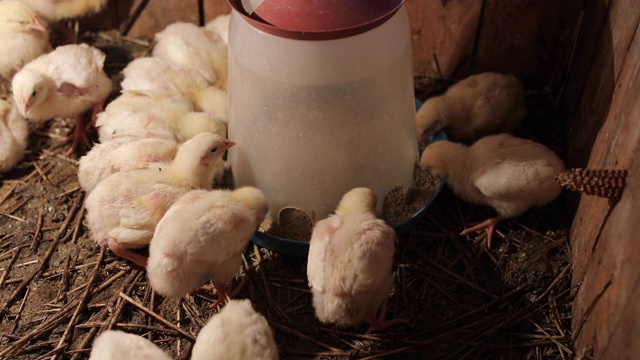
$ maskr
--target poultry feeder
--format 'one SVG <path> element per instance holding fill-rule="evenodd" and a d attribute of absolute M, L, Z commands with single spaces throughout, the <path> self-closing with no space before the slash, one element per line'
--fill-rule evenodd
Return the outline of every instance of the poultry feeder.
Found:
<path fill-rule="evenodd" d="M 378 211 L 387 192 L 399 183 L 408 188 L 413 185 L 413 171 L 418 152 L 415 118 L 411 48 L 409 26 L 403 0 L 376 0 L 307 2 L 288 0 L 229 0 L 232 10 L 229 31 L 229 135 L 238 145 L 229 151 L 235 186 L 256 186 L 264 192 L 269 200 L 270 218 L 277 223 L 281 208 L 294 207 L 303 210 L 316 222 L 332 213 L 343 194 L 355 187 L 363 186 L 371 188 L 378 196 Z M 277 251 L 305 256 L 309 243 L 279 238 L 256 231 L 253 241 Z"/>

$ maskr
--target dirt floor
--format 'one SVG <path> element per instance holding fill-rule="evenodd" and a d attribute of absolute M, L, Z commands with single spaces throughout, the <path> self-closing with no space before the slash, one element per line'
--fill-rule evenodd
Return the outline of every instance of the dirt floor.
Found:
<path fill-rule="evenodd" d="M 572 295 L 568 239 L 569 216 L 564 196 L 542 209 L 532 210 L 522 217 L 499 224 L 492 250 L 486 249 L 484 234 L 458 235 L 466 225 L 494 215 L 490 209 L 472 206 L 456 199 L 446 188 L 407 236 L 398 239 L 394 270 L 395 290 L 389 299 L 388 317 L 409 319 L 410 325 L 398 325 L 378 334 L 363 335 L 367 324 L 354 328 L 338 328 L 320 323 L 315 319 L 306 278 L 306 259 L 284 256 L 250 244 L 245 253 L 243 269 L 248 281 L 238 297 L 251 299 L 255 308 L 266 316 L 274 330 L 281 357 L 285 359 L 540 359 L 573 358 L 570 327 Z M 83 194 L 77 183 L 77 155 L 64 156 L 68 147 L 60 139 L 71 131 L 73 122 L 58 119 L 48 122 L 32 134 L 26 158 L 11 171 L 0 176 L 0 359 L 86 359 L 96 334 L 106 329 L 119 329 L 145 336 L 179 359 L 188 359 L 193 341 L 199 330 L 215 311 L 209 307 L 214 298 L 198 294 L 189 300 L 164 299 L 149 288 L 145 271 L 99 247 L 89 237 L 83 222 Z M 541 141 L 562 155 L 564 148 L 560 121 L 547 95 L 530 95 L 529 119 L 518 135 Z M 110 32 L 89 39 L 108 54 L 107 71 L 115 78 L 130 59 L 147 54 L 149 43 L 143 40 L 123 38 Z M 426 90 L 417 88 L 421 100 Z"/>

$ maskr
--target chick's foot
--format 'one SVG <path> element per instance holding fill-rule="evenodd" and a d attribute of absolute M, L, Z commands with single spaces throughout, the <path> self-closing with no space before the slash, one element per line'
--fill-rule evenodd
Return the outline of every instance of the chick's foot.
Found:
<path fill-rule="evenodd" d="M 498 217 L 490 218 L 476 225 L 466 229 L 459 234 L 462 235 L 466 235 L 473 232 L 478 231 L 485 230 L 487 237 L 487 248 L 490 249 L 492 240 L 493 233 L 497 224 L 505 219 L 499 216 Z"/>
<path fill-rule="evenodd" d="M 385 299 L 382 306 L 381 312 L 379 317 L 377 317 L 375 311 L 364 319 L 371 325 L 365 333 L 366 334 L 371 334 L 375 332 L 384 330 L 388 327 L 398 324 L 403 324 L 410 325 L 409 321 L 403 318 L 397 318 L 389 321 L 385 321 L 388 304 L 388 299 Z"/>
<path fill-rule="evenodd" d="M 234 290 L 227 294 L 226 285 L 222 283 L 218 283 L 214 282 L 212 287 L 208 286 L 204 286 L 199 289 L 198 288 L 198 292 L 208 292 L 213 293 L 214 289 L 217 296 L 217 300 L 211 305 L 211 308 L 216 308 L 219 304 L 223 304 L 232 299 L 242 290 L 246 283 L 246 279 L 243 275 L 238 286 Z"/>
<path fill-rule="evenodd" d="M 148 258 L 133 251 L 125 248 L 121 246 L 115 241 L 109 241 L 108 245 L 110 250 L 117 256 L 131 261 L 137 265 L 142 267 L 146 269 L 148 260 Z"/>

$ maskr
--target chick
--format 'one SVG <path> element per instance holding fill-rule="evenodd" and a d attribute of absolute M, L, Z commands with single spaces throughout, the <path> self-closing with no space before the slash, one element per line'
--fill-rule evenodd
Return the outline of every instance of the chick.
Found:
<path fill-rule="evenodd" d="M 105 55 L 99 50 L 85 44 L 60 46 L 53 51 L 37 58 L 25 65 L 14 77 L 12 83 L 14 100 L 23 116 L 33 120 L 44 120 L 56 117 L 68 117 L 77 116 L 76 129 L 72 137 L 73 141 L 71 152 L 75 150 L 81 142 L 90 147 L 83 122 L 81 117 L 83 112 L 93 107 L 92 123 L 95 124 L 95 115 L 102 110 L 103 103 L 111 91 L 112 87 L 112 82 L 103 70 Z"/>
<path fill-rule="evenodd" d="M 211 84 L 197 71 L 181 67 L 167 60 L 155 57 L 146 57 L 133 60 L 123 70 L 124 79 L 121 84 L 124 93 L 132 92 L 153 97 L 163 96 L 168 97 L 183 97 L 189 101 L 195 111 L 214 112 L 220 113 L 218 108 L 212 106 L 209 102 L 214 99 L 214 105 L 218 104 L 225 93 Z"/>
<path fill-rule="evenodd" d="M 97 115 L 96 128 L 97 126 L 100 141 L 104 142 L 121 137 L 152 138 L 159 138 L 178 141 L 179 131 L 176 121 L 193 110 L 192 106 L 186 99 L 178 97 L 152 97 L 135 93 L 124 93 L 109 103 L 105 110 Z"/>
<path fill-rule="evenodd" d="M 115 330 L 106 330 L 97 337 L 93 342 L 89 360 L 121 360 L 125 359 L 130 360 L 171 360 L 171 357 L 152 342 L 142 337 L 137 335 Z"/>
<path fill-rule="evenodd" d="M 376 217 L 376 194 L 368 188 L 355 188 L 346 193 L 341 200 L 334 214 L 316 223 L 311 237 L 308 257 L 307 274 L 313 297 L 313 304 L 317 318 L 324 323 L 333 323 L 341 326 L 356 325 L 363 320 L 370 323 L 369 333 L 406 320 L 400 319 L 385 322 L 386 300 L 393 287 L 392 266 L 395 247 L 395 231 L 382 220 Z M 385 304 L 380 318 L 376 317 L 377 310 L 384 301 Z"/>
<path fill-rule="evenodd" d="M 439 141 L 428 145 L 421 155 L 420 165 L 422 169 L 430 171 L 434 176 L 444 180 L 456 195 L 473 204 L 490 206 L 497 211 L 498 215 L 463 231 L 462 235 L 485 229 L 487 236 L 487 248 L 491 246 L 492 235 L 496 224 L 505 219 L 519 216 L 534 206 L 543 206 L 557 197 L 563 189 L 554 179 L 555 175 L 565 170 L 563 162 L 555 153 L 545 146 L 529 140 L 519 138 L 506 134 L 499 134 L 482 138 L 470 146 L 448 141 Z"/>
<path fill-rule="evenodd" d="M 177 22 L 167 26 L 164 30 L 155 34 L 156 43 L 152 53 L 154 57 L 165 59 L 183 67 L 194 70 L 201 74 L 208 82 L 226 90 L 228 81 L 227 68 L 227 46 L 220 36 L 194 24 L 183 22 Z"/>
<path fill-rule="evenodd" d="M 107 0 L 21 0 L 37 13 L 39 17 L 43 19 L 48 23 L 52 23 L 57 21 L 76 18 L 93 14 L 102 10 L 107 2 Z"/>
<path fill-rule="evenodd" d="M 22 158 L 28 141 L 29 131 L 29 126 L 27 121 L 19 113 L 17 109 L 7 102 L 0 99 L 0 173 L 6 172 L 15 166 Z"/>
<path fill-rule="evenodd" d="M 141 266 L 146 266 L 146 258 L 128 249 L 143 247 L 151 241 L 156 225 L 175 200 L 191 189 L 211 189 L 215 170 L 214 161 L 235 143 L 212 133 L 201 133 L 180 146 L 172 163 L 159 164 L 151 168 L 113 174 L 104 179 L 90 192 L 85 201 L 86 214 L 86 223 L 95 241 L 100 245 L 108 245 L 112 252 Z"/>
<path fill-rule="evenodd" d="M 220 15 L 205 24 L 206 30 L 211 32 L 219 36 L 228 47 L 228 38 L 230 18 L 230 14 L 225 15 Z"/>
<path fill-rule="evenodd" d="M 418 111 L 416 115 L 417 130 L 419 138 L 424 139 L 443 128 L 450 138 L 463 141 L 472 141 L 486 135 L 511 131 L 518 127 L 526 115 L 526 109 L 524 105 L 524 92 L 523 87 L 519 80 L 513 76 L 489 72 L 471 76 L 451 86 L 444 95 L 429 98 Z"/>
<path fill-rule="evenodd" d="M 31 9 L 19 1 L 15 0 L 4 0 L 0 2 L 0 55 L 0 77 L 10 81 L 15 73 L 19 70 L 27 63 L 50 50 L 48 31 L 46 29 Z"/>
<path fill-rule="evenodd" d="M 243 300 L 232 300 L 218 313 L 212 316 L 198 334 L 192 350 L 192 360 L 211 360 L 224 359 L 247 360 L 278 360 L 278 353 L 272 331 L 266 319 L 253 309 L 249 299 Z"/>
<path fill-rule="evenodd" d="M 154 163 L 158 163 L 169 162 L 174 158 L 178 148 L 178 143 L 172 140 L 151 138 L 141 139 L 123 137 L 95 145 L 90 151 L 79 159 L 78 166 L 78 180 L 80 185 L 84 191 L 89 192 L 102 180 L 113 173 L 122 172 L 147 168 Z"/>
<path fill-rule="evenodd" d="M 197 289 L 206 282 L 211 280 L 216 290 L 218 298 L 213 307 L 225 300 L 226 286 L 241 270 L 241 255 L 253 233 L 263 221 L 268 209 L 268 202 L 262 191 L 253 187 L 243 187 L 234 191 L 226 190 L 216 190 L 212 191 L 196 190 L 189 192 L 176 201 L 157 225 L 150 247 L 147 271 L 151 287 L 160 294 L 172 297 L 180 297 Z"/>

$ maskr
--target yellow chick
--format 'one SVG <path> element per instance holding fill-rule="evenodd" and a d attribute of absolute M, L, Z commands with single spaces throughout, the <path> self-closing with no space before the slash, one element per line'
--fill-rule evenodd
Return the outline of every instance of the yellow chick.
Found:
<path fill-rule="evenodd" d="M 563 162 L 552 150 L 538 143 L 506 134 L 498 134 L 482 138 L 470 146 L 448 141 L 438 141 L 428 145 L 421 155 L 420 164 L 421 168 L 429 171 L 436 177 L 444 180 L 454 193 L 464 200 L 473 204 L 489 206 L 496 210 L 499 215 L 463 231 L 462 236 L 474 231 L 485 230 L 487 234 L 487 247 L 491 246 L 492 235 L 497 223 L 505 219 L 519 216 L 532 207 L 545 205 L 557 197 L 563 189 L 555 180 L 555 175 L 566 170 Z"/>
<path fill-rule="evenodd" d="M 93 342 L 89 360 L 171 360 L 171 357 L 152 342 L 140 336 L 116 330 L 106 330 L 97 337 Z"/>
<path fill-rule="evenodd" d="M 29 131 L 29 126 L 27 120 L 19 114 L 18 110 L 6 101 L 0 99 L 0 173 L 6 172 L 15 166 L 22 158 L 28 141 Z"/>
<path fill-rule="evenodd" d="M 146 95 L 150 97 L 173 97 L 180 96 L 188 100 L 196 111 L 216 113 L 222 113 L 217 106 L 220 102 L 226 103 L 226 92 L 212 85 L 197 71 L 182 67 L 167 60 L 155 57 L 136 58 L 123 69 L 124 79 L 121 84 L 124 93 L 132 92 Z M 210 104 L 211 99 L 215 100 L 214 104 Z"/>
<path fill-rule="evenodd" d="M 0 2 L 0 55 L 0 77 L 10 81 L 15 73 L 19 70 L 27 63 L 50 50 L 48 31 L 45 28 L 32 10 L 24 4 L 16 0 L 4 0 Z"/>
<path fill-rule="evenodd" d="M 218 313 L 212 316 L 198 334 L 192 350 L 192 360 L 214 360 L 223 359 L 246 360 L 275 360 L 279 358 L 276 344 L 273 337 L 273 333 L 266 319 L 253 309 L 249 299 L 243 300 L 232 300 Z"/>
<path fill-rule="evenodd" d="M 151 287 L 160 294 L 173 297 L 180 297 L 197 289 L 206 282 L 211 280 L 219 297 L 212 307 L 225 300 L 226 286 L 239 272 L 242 262 L 241 256 L 253 233 L 263 221 L 268 209 L 268 202 L 262 191 L 253 187 L 243 187 L 234 191 L 226 190 L 194 190 L 187 193 L 174 203 L 157 225 L 150 247 L 147 271 Z"/>
<path fill-rule="evenodd" d="M 93 14 L 102 10 L 106 4 L 108 0 L 21 0 L 37 13 L 39 17 L 43 19 L 48 23 L 52 23 L 57 21 L 76 18 Z"/>
<path fill-rule="evenodd" d="M 14 101 L 23 116 L 33 120 L 45 120 L 57 117 L 77 117 L 76 130 L 72 136 L 73 142 L 70 153 L 75 150 L 81 142 L 90 147 L 82 117 L 82 113 L 93 107 L 92 124 L 95 124 L 95 117 L 102 109 L 104 101 L 110 93 L 112 88 L 112 82 L 103 70 L 105 55 L 99 50 L 85 44 L 60 46 L 50 53 L 42 55 L 25 65 L 14 77 L 12 83 Z"/>
<path fill-rule="evenodd" d="M 183 22 L 177 22 L 167 26 L 164 30 L 155 34 L 156 43 L 152 53 L 154 57 L 165 59 L 183 67 L 194 70 L 203 76 L 210 84 L 214 84 L 222 90 L 226 90 L 228 81 L 227 46 L 220 36 L 194 24 Z"/>
<path fill-rule="evenodd" d="M 112 174 L 103 180 L 90 192 L 85 201 L 85 207 L 87 211 L 86 222 L 94 240 L 100 245 L 108 245 L 112 252 L 141 266 L 146 266 L 146 258 L 128 249 L 144 247 L 151 241 L 156 225 L 175 200 L 191 189 L 211 189 L 215 170 L 214 161 L 223 155 L 226 150 L 236 143 L 211 133 L 201 133 L 180 146 L 175 157 L 171 163 L 158 164 L 150 168 Z"/>
<path fill-rule="evenodd" d="M 367 188 L 355 188 L 346 193 L 341 200 L 333 215 L 316 223 L 311 237 L 308 257 L 307 276 L 313 295 L 313 304 L 317 318 L 324 323 L 332 323 L 342 326 L 355 325 L 364 320 L 371 324 L 368 333 L 383 329 L 389 326 L 407 320 L 399 319 L 385 322 L 386 301 L 393 288 L 392 266 L 396 239 L 394 230 L 382 220 L 376 217 L 376 197 L 374 192 Z M 380 319 L 376 314 L 379 307 L 384 303 Z"/>
<path fill-rule="evenodd" d="M 523 87 L 519 80 L 513 76 L 497 73 L 487 72 L 471 76 L 451 86 L 444 95 L 428 98 L 416 114 L 417 129 L 419 138 L 424 139 L 443 128 L 449 138 L 464 141 L 472 141 L 486 135 L 511 131 L 518 127 L 526 115 L 526 109 L 524 105 L 525 96 Z"/>

